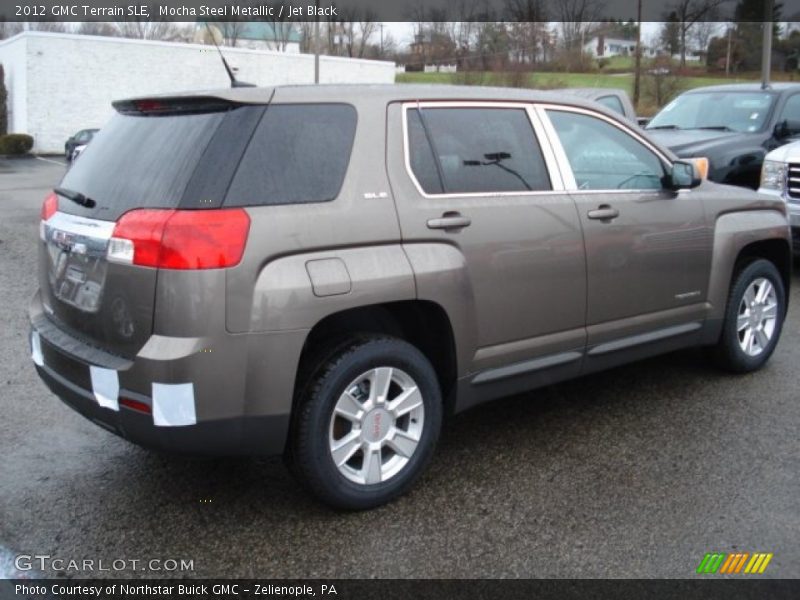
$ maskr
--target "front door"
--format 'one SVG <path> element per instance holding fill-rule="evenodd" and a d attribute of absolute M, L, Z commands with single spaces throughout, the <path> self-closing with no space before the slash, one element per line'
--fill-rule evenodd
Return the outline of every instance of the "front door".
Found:
<path fill-rule="evenodd" d="M 696 190 L 676 192 L 665 188 L 665 176 L 670 166 L 666 157 L 630 129 L 601 115 L 579 109 L 548 107 L 539 110 L 550 134 L 558 140 L 556 150 L 564 164 L 566 185 L 572 189 L 583 229 L 587 253 L 588 289 L 587 324 L 589 355 L 619 350 L 698 332 L 706 313 L 712 241 L 712 233 L 705 220 L 701 191 Z"/>

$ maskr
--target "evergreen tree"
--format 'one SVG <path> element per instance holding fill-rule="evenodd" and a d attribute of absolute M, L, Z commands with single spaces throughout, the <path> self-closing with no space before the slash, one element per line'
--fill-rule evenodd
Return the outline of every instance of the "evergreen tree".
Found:
<path fill-rule="evenodd" d="M 671 55 L 677 55 L 680 51 L 680 26 L 675 12 L 671 12 L 666 20 L 663 24 L 660 34 L 660 41 L 663 48 Z"/>
<path fill-rule="evenodd" d="M 736 24 L 735 35 L 742 49 L 742 56 L 741 69 L 746 70 L 759 70 L 761 63 L 763 40 L 764 0 L 739 0 L 734 12 Z M 776 40 L 780 32 L 778 24 L 782 6 L 780 2 L 775 2 L 773 8 L 773 35 Z"/>

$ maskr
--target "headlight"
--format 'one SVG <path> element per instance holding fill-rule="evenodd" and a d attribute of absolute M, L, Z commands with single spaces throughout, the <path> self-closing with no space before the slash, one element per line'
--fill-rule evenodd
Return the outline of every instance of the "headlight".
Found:
<path fill-rule="evenodd" d="M 785 190 L 787 164 L 783 162 L 773 161 L 768 160 L 763 163 L 761 175 L 760 187 L 766 190 L 772 190 L 780 192 L 782 195 Z"/>

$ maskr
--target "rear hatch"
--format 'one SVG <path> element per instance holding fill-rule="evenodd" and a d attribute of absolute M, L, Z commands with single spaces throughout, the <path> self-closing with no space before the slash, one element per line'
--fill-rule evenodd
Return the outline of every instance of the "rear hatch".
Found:
<path fill-rule="evenodd" d="M 93 140 L 45 203 L 42 214 L 39 274 L 41 295 L 47 317 L 62 329 L 89 344 L 126 358 L 134 357 L 153 332 L 155 296 L 160 260 L 147 260 L 148 242 L 161 236 L 170 215 L 195 215 L 220 206 L 226 187 L 250 135 L 265 107 L 257 106 L 242 107 L 212 99 L 196 98 L 170 102 L 163 100 L 116 104 L 118 112 Z M 182 265 L 171 256 L 175 268 L 208 268 L 225 264 L 206 264 L 195 267 Z M 221 239 L 211 236 L 199 242 L 217 246 Z M 138 236 L 135 261 L 133 244 L 121 238 Z M 185 219 L 178 225 L 191 234 Z M 177 245 L 188 243 L 184 237 Z"/>

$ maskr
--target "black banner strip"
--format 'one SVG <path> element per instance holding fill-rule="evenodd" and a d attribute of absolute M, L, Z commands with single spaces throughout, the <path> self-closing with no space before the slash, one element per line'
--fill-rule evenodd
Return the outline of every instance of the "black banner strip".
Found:
<path fill-rule="evenodd" d="M 18 22 L 153 21 L 261 21 L 284 22 L 322 21 L 439 22 L 576 22 L 631 21 L 658 22 L 673 20 L 689 24 L 704 21 L 727 22 L 800 21 L 800 0 L 773 1 L 774 11 L 771 18 L 764 7 L 764 2 L 739 0 L 696 0 L 692 2 L 665 2 L 658 0 L 641 0 L 641 18 L 637 0 L 205 0 L 79 0 L 75 2 L 60 0 L 3 0 L 0 10 L 0 21 Z"/>
<path fill-rule="evenodd" d="M 499 598 L 506 600 L 583 600 L 604 598 L 625 599 L 725 600 L 746 599 L 794 600 L 800 596 L 800 580 L 782 580 L 758 579 L 752 575 L 726 579 L 716 576 L 700 576 L 696 579 L 682 580 L 366 580 L 224 580 L 220 579 L 184 580 L 81 579 L 39 580 L 0 580 L 0 600 L 178 600 L 257 600 L 266 598 L 281 599 L 392 600 L 396 599 L 431 600 L 442 598 L 464 600 Z"/>

